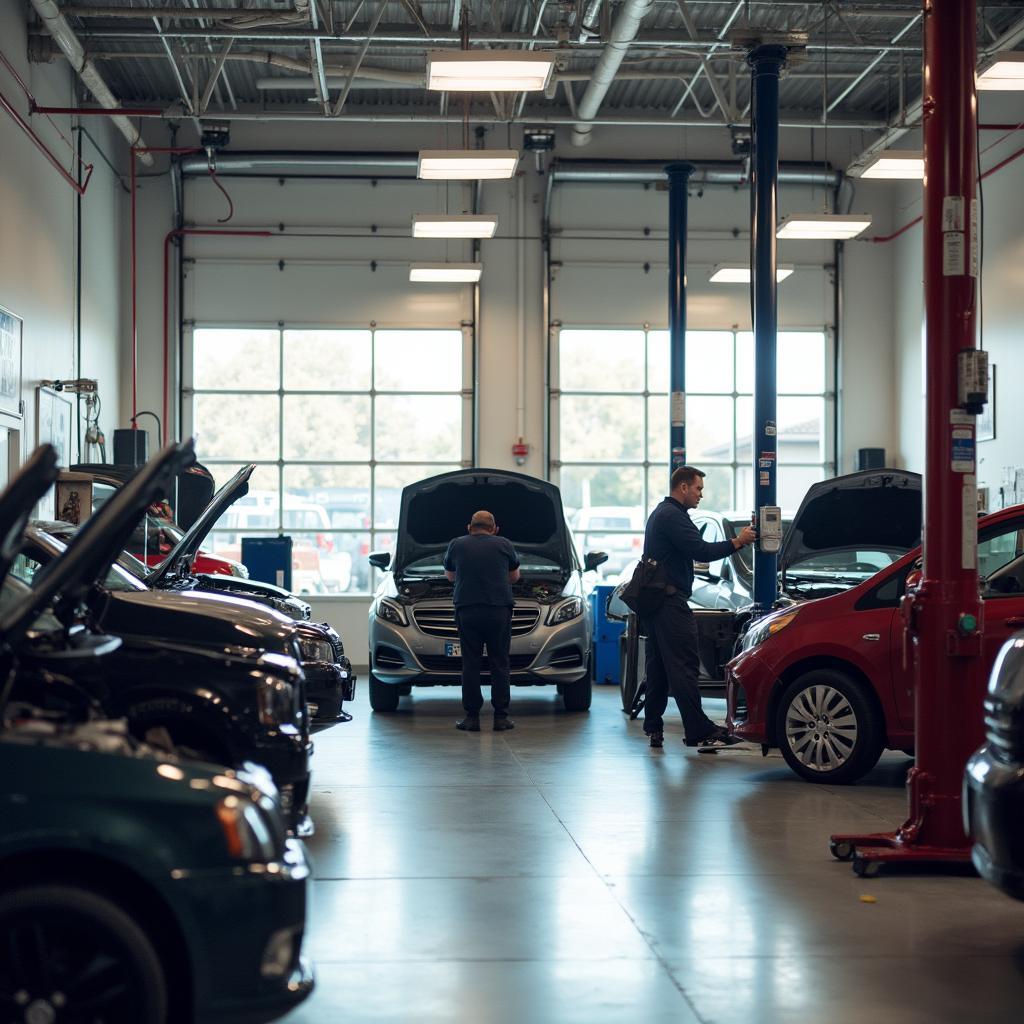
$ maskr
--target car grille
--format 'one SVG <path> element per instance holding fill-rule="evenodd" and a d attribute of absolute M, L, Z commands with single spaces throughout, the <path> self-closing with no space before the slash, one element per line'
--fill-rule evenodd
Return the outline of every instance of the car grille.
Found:
<path fill-rule="evenodd" d="M 453 606 L 414 608 L 413 617 L 416 625 L 424 634 L 449 639 L 455 639 L 459 636 L 455 620 L 455 611 Z M 540 616 L 540 611 L 536 606 L 522 605 L 515 605 L 512 611 L 511 633 L 513 637 L 522 636 L 530 632 L 536 626 Z"/>
<path fill-rule="evenodd" d="M 433 655 L 420 655 L 419 660 L 426 670 L 435 672 L 462 673 L 462 659 L 458 657 L 452 657 Z M 521 671 L 527 669 L 536 656 L 532 654 L 512 655 L 510 659 L 510 671 Z M 485 675 L 490 673 L 488 659 L 485 655 L 482 662 L 482 671 Z"/>

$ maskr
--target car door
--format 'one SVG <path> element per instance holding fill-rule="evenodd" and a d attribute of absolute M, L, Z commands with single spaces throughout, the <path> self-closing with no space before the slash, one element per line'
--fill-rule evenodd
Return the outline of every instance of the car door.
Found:
<path fill-rule="evenodd" d="M 1006 521 L 980 533 L 978 549 L 978 565 L 984 603 L 984 629 L 983 646 L 986 670 L 990 670 L 1004 642 L 1024 627 L 1024 515 Z"/>

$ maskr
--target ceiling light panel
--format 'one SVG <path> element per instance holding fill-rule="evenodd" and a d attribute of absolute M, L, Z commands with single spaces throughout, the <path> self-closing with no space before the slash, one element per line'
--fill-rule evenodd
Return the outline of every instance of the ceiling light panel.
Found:
<path fill-rule="evenodd" d="M 924 180 L 924 161 L 922 152 L 910 151 L 884 151 L 865 167 L 860 176 L 867 179 L 891 179 Z"/>
<path fill-rule="evenodd" d="M 419 152 L 418 177 L 422 179 L 439 180 L 470 180 L 511 178 L 515 172 L 520 153 L 513 150 L 424 150 Z"/>
<path fill-rule="evenodd" d="M 427 89 L 435 91 L 469 91 L 512 92 L 545 90 L 551 76 L 554 62 L 554 56 L 545 52 L 482 50 L 478 51 L 434 51 L 427 55 Z"/>
<path fill-rule="evenodd" d="M 710 283 L 750 284 L 752 278 L 750 266 L 741 264 L 722 264 L 715 267 L 709 279 Z M 794 272 L 794 267 L 787 265 L 776 265 L 776 282 L 782 282 Z"/>
<path fill-rule="evenodd" d="M 482 264 L 476 263 L 419 263 L 410 265 L 410 282 L 431 283 L 474 283 L 480 280 L 482 272 Z"/>
<path fill-rule="evenodd" d="M 1024 51 L 1008 51 L 996 55 L 993 63 L 985 71 L 978 75 L 976 83 L 979 90 L 998 91 L 1013 91 L 1024 90 Z"/>
<path fill-rule="evenodd" d="M 444 215 L 418 214 L 413 217 L 412 231 L 413 237 L 424 238 L 446 238 L 489 239 L 494 236 L 497 226 L 497 215 Z"/>
<path fill-rule="evenodd" d="M 855 238 L 871 225 L 871 215 L 795 214 L 791 214 L 782 220 L 777 230 L 777 239 L 818 240 L 845 240 Z"/>

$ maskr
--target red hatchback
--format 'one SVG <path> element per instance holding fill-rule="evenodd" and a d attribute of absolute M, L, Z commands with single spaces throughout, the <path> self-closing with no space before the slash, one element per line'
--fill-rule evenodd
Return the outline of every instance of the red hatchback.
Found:
<path fill-rule="evenodd" d="M 779 747 L 791 768 L 807 781 L 836 784 L 853 782 L 871 770 L 886 747 L 912 753 L 914 737 L 912 674 L 903 668 L 903 625 L 899 609 L 907 578 L 921 554 L 919 547 L 866 581 L 843 593 L 782 608 L 758 621 L 745 635 L 740 652 L 726 667 L 729 731 L 764 748 Z M 989 669 L 1004 642 L 1024 626 L 1024 506 L 1013 506 L 979 520 L 978 567 L 984 601 L 984 653 Z"/>

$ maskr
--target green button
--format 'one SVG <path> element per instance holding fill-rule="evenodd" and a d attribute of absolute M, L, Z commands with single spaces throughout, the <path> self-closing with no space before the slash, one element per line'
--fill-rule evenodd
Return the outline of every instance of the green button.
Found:
<path fill-rule="evenodd" d="M 969 634 L 975 632 L 978 626 L 977 619 L 973 614 L 961 614 L 959 621 L 959 627 L 962 633 Z"/>

